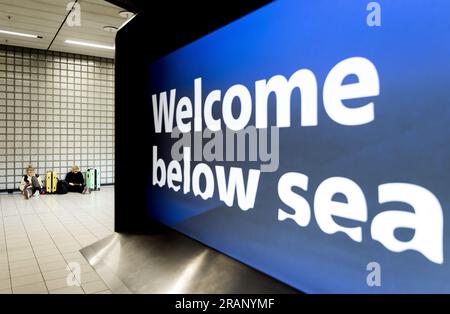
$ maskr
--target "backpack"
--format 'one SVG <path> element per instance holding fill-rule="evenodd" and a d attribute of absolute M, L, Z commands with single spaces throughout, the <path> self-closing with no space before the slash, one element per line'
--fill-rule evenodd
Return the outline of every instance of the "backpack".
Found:
<path fill-rule="evenodd" d="M 56 193 L 59 194 L 66 194 L 68 191 L 68 183 L 64 180 L 58 180 L 57 184 Z"/>

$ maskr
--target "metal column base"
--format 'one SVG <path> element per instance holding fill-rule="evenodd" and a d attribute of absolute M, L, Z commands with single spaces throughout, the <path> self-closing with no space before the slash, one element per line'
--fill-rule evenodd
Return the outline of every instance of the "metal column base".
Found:
<path fill-rule="evenodd" d="M 215 293 L 235 294 L 294 293 L 298 291 L 268 276 L 199 243 L 172 230 L 166 230 L 150 235 L 137 235 L 115 234 L 97 242 L 81 250 L 81 252 L 114 293 Z"/>

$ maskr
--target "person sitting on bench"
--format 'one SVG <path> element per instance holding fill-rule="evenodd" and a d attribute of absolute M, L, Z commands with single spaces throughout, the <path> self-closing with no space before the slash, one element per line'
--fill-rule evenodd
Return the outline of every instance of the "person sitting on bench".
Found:
<path fill-rule="evenodd" d="M 81 172 L 80 171 L 78 166 L 74 165 L 71 169 L 71 173 L 70 171 L 66 176 L 65 180 L 68 184 L 68 191 L 71 192 L 76 192 L 85 194 L 86 192 L 90 193 L 90 189 L 84 185 L 84 178 Z"/>
<path fill-rule="evenodd" d="M 41 193 L 42 189 L 42 182 L 40 177 L 36 174 L 34 174 L 34 169 L 30 164 L 26 169 L 26 174 L 22 177 L 21 182 L 19 188 L 23 195 L 28 199 L 32 196 L 35 195 L 36 192 Z"/>

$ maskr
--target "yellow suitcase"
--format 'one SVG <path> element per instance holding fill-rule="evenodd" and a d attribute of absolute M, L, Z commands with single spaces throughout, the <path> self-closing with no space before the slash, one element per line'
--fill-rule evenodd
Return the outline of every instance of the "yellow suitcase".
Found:
<path fill-rule="evenodd" d="M 48 171 L 46 174 L 46 193 L 56 193 L 57 187 L 57 173 L 53 171 Z"/>

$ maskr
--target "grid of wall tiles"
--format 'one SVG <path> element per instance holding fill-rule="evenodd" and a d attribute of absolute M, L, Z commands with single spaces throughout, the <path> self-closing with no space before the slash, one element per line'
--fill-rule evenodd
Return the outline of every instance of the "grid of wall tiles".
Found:
<path fill-rule="evenodd" d="M 82 171 L 89 167 L 95 167 L 101 170 L 101 184 L 114 184 L 114 60 L 110 59 L 56 52 L 0 45 L 0 190 L 18 189 L 18 185 L 27 165 L 32 164 L 39 175 L 51 170 L 56 171 L 63 178 L 73 164 L 79 165 Z"/>

